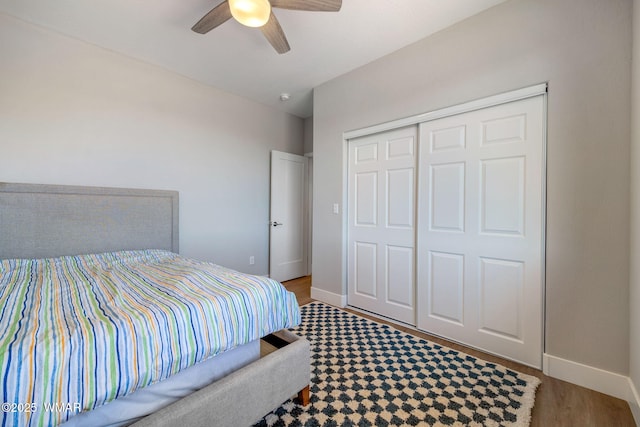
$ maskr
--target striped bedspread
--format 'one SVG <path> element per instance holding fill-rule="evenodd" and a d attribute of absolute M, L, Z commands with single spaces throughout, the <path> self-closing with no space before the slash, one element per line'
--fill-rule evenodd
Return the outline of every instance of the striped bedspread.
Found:
<path fill-rule="evenodd" d="M 145 250 L 34 260 L 0 260 L 0 371 L 2 414 L 2 426 L 42 426 L 57 425 L 81 411 L 89 410 L 140 388 L 164 379 L 181 370 L 226 350 L 284 328 L 295 326 L 300 322 L 299 309 L 294 295 L 277 282 L 266 278 L 242 274 L 213 264 L 192 260 L 167 251 Z"/>

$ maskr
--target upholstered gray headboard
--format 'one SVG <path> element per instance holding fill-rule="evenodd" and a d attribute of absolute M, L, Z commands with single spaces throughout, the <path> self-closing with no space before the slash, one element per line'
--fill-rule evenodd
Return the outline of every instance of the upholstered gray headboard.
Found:
<path fill-rule="evenodd" d="M 29 184 L 0 183 L 0 259 L 15 258 L 40 258 L 124 250 L 156 248 L 178 252 L 178 192 L 173 191 Z"/>

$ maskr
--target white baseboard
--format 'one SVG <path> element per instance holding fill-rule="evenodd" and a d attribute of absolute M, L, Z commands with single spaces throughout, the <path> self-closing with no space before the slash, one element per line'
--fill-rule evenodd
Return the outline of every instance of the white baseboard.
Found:
<path fill-rule="evenodd" d="M 316 288 L 312 284 L 311 291 L 311 298 L 334 306 L 342 308 L 346 307 L 347 303 L 347 296 L 330 292 L 328 291 Z"/>
<path fill-rule="evenodd" d="M 628 399 L 629 405 L 637 426 L 640 426 L 640 395 L 632 380 L 629 377 L 629 394 Z"/>
<path fill-rule="evenodd" d="M 547 354 L 543 354 L 543 371 L 546 375 L 597 391 L 623 400 L 628 401 L 632 393 L 630 379 L 626 376 L 561 358 Z"/>

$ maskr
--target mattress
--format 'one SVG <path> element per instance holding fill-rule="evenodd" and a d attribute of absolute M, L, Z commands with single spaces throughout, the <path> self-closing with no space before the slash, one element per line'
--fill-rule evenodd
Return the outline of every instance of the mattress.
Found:
<path fill-rule="evenodd" d="M 79 413 L 89 411 L 144 387 L 157 383 L 188 367 L 275 331 L 294 326 L 301 320 L 295 296 L 271 279 L 243 274 L 209 263 L 188 259 L 166 250 L 127 251 L 34 260 L 30 259 L 0 260 L 0 379 L 3 402 L 8 405 L 2 413 L 2 425 L 57 425 Z"/>
<path fill-rule="evenodd" d="M 143 417 L 159 410 L 198 390 L 259 359 L 260 355 L 260 341 L 253 341 L 217 355 L 205 361 L 187 368 L 159 382 L 137 390 L 125 396 L 116 399 L 91 411 L 83 412 L 72 417 L 59 427 L 119 427 L 132 424 Z"/>

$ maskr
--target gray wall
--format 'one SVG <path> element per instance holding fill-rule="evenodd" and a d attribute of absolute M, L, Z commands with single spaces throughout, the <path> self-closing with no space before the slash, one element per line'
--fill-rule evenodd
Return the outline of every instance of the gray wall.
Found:
<path fill-rule="evenodd" d="M 633 45 L 632 106 L 631 173 L 631 245 L 630 258 L 631 262 L 630 299 L 630 374 L 631 380 L 635 387 L 636 391 L 640 392 L 640 0 L 634 0 L 633 11 Z M 635 406 L 636 423 L 640 424 L 640 407 Z"/>
<path fill-rule="evenodd" d="M 421 113 L 542 82 L 549 82 L 548 111 L 548 185 L 546 287 L 546 352 L 555 356 L 626 375 L 629 371 L 629 177 L 631 34 L 631 0 L 512 0 L 316 88 L 314 95 L 314 183 L 314 197 L 313 288 L 339 294 L 346 294 L 343 245 L 343 217 L 331 213 L 332 203 L 343 201 L 343 132 Z"/>
<path fill-rule="evenodd" d="M 303 120 L 195 82 L 162 69 L 34 26 L 0 14 L 0 120 L 0 181 L 165 189 L 178 190 L 180 194 L 180 251 L 185 255 L 212 261 L 243 271 L 260 274 L 268 274 L 269 165 L 270 149 L 303 154 Z M 255 265 L 249 266 L 249 256 L 255 256 Z"/>
<path fill-rule="evenodd" d="M 313 116 L 308 118 L 304 119 L 304 154 L 313 153 Z"/>

